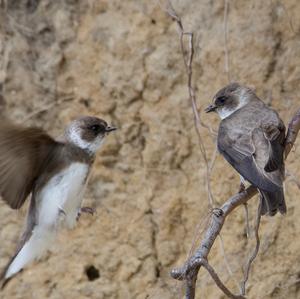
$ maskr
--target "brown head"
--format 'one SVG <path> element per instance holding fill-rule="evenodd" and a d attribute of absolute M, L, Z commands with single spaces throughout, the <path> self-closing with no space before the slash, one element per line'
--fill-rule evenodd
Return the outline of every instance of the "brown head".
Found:
<path fill-rule="evenodd" d="M 227 117 L 250 102 L 251 100 L 256 98 L 254 92 L 249 88 L 238 83 L 231 83 L 217 92 L 213 99 L 213 103 L 204 110 L 208 113 L 211 112 L 217 112 L 222 120 Z"/>
<path fill-rule="evenodd" d="M 67 128 L 65 132 L 65 136 L 67 141 L 77 146 L 94 154 L 100 147 L 104 139 L 108 134 L 117 128 L 109 126 L 104 120 L 99 118 L 90 116 L 85 116 L 77 119 L 72 122 Z"/>

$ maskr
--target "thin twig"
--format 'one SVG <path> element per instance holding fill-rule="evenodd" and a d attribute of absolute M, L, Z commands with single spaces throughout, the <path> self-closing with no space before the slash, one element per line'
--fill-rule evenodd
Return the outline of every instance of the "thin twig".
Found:
<path fill-rule="evenodd" d="M 216 145 L 215 147 L 212 155 L 211 161 L 210 159 L 209 169 L 209 173 L 211 174 L 214 166 L 215 164 L 216 159 L 218 154 L 218 150 Z"/>
<path fill-rule="evenodd" d="M 194 235 L 192 239 L 192 244 L 187 258 L 189 259 L 193 254 L 196 248 L 198 242 L 201 236 L 207 227 L 208 227 L 210 214 L 207 215 L 207 216 L 198 223 L 195 230 Z"/>
<path fill-rule="evenodd" d="M 228 82 L 231 82 L 231 78 L 229 66 L 229 59 L 228 40 L 228 16 L 229 4 L 229 0 L 224 0 L 224 44 L 225 62 L 225 72 L 227 76 Z"/>
<path fill-rule="evenodd" d="M 260 196 L 259 204 L 258 206 L 256 222 L 255 227 L 255 233 L 256 245 L 254 250 L 248 261 L 245 266 L 244 277 L 244 279 L 241 284 L 242 294 L 243 295 L 247 294 L 246 293 L 246 284 L 248 280 L 249 276 L 250 269 L 252 264 L 256 257 L 258 253 L 260 245 L 259 233 L 259 229 L 261 217 L 262 197 Z"/>
<path fill-rule="evenodd" d="M 209 125 L 208 125 L 202 120 L 201 115 L 202 110 L 200 106 L 199 113 L 199 119 L 201 126 L 209 131 L 210 135 L 212 138 L 213 139 L 215 140 L 217 136 L 218 133 Z"/>
<path fill-rule="evenodd" d="M 207 270 L 215 282 L 216 284 L 223 292 L 228 298 L 237 299 L 245 299 L 245 297 L 240 295 L 235 295 L 223 284 L 218 275 L 215 271 L 206 260 L 202 259 L 201 261 L 201 265 Z"/>
<path fill-rule="evenodd" d="M 213 196 L 212 194 L 210 182 L 209 163 L 206 151 L 202 137 L 200 132 L 201 124 L 200 116 L 197 108 L 195 90 L 192 83 L 193 75 L 193 71 L 192 67 L 194 55 L 194 43 L 193 39 L 194 37 L 193 32 L 186 32 L 184 29 L 181 18 L 177 14 L 170 1 L 167 1 L 167 7 L 163 8 L 166 13 L 176 22 L 179 30 L 180 38 L 180 45 L 182 53 L 184 63 L 187 75 L 187 83 L 188 91 L 194 118 L 194 124 L 198 140 L 199 148 L 205 163 L 206 177 L 206 186 L 208 197 L 209 203 L 212 209 L 214 206 Z M 188 50 L 186 55 L 184 40 L 184 36 L 188 38 Z"/>
<path fill-rule="evenodd" d="M 209 130 L 209 131 L 214 138 L 217 134 L 212 129 L 212 128 L 203 123 L 200 117 L 196 104 L 196 100 L 195 93 L 194 89 L 192 85 L 192 74 L 193 76 L 192 67 L 194 53 L 193 32 L 185 32 L 181 19 L 178 15 L 170 2 L 168 2 L 168 7 L 166 11 L 176 22 L 178 26 L 180 34 L 180 44 L 183 57 L 184 64 L 186 69 L 188 80 L 188 86 L 189 96 L 191 104 L 194 117 L 194 123 L 199 143 L 200 151 L 204 159 L 206 167 L 206 187 L 210 205 L 213 207 L 213 198 L 210 183 L 210 178 L 211 174 L 217 154 L 217 149 L 215 148 L 212 158 L 209 164 L 204 144 L 200 132 L 200 126 L 202 126 Z M 230 275 L 233 276 L 233 273 L 231 269 L 223 248 L 224 257 L 226 266 Z M 188 57 L 185 52 L 184 41 L 184 36 L 188 36 Z M 193 251 L 196 242 L 197 242 L 195 237 L 192 248 Z M 239 288 L 239 286 L 237 282 L 234 277 L 233 278 Z M 228 50 L 227 52 L 226 52 L 228 57 Z"/>
<path fill-rule="evenodd" d="M 189 294 L 189 296 L 186 295 L 186 299 L 194 298 L 195 294 L 195 287 L 197 276 L 201 266 L 194 262 L 201 258 L 206 260 L 214 243 L 222 228 L 226 218 L 232 211 L 249 200 L 258 193 L 257 189 L 251 185 L 242 192 L 236 194 L 230 198 L 223 204 L 219 210 L 219 213 L 213 213 L 209 226 L 206 231 L 198 249 L 197 249 L 192 257 L 187 261 L 183 267 L 172 270 L 170 275 L 175 279 L 190 281 L 185 285 L 190 290 L 186 290 L 186 294 Z M 292 147 L 296 140 L 300 127 L 300 108 L 290 122 L 289 128 L 286 139 L 286 147 L 292 148 Z M 286 153 L 289 154 L 290 150 L 286 149 Z"/>
<path fill-rule="evenodd" d="M 246 231 L 246 235 L 248 239 L 250 236 L 250 232 L 249 217 L 248 204 L 246 203 L 242 206 L 244 206 L 245 214 Z"/>
<path fill-rule="evenodd" d="M 228 259 L 226 254 L 224 244 L 223 239 L 220 233 L 219 235 L 219 239 L 221 250 L 222 255 L 229 275 L 233 280 L 237 287 L 240 291 L 241 293 L 241 289 L 240 285 L 237 280 L 232 270 Z"/>
<path fill-rule="evenodd" d="M 242 192 L 240 192 L 228 199 L 219 209 L 215 209 L 211 216 L 211 220 L 200 244 L 193 256 L 189 258 L 183 267 L 171 270 L 171 276 L 175 279 L 185 281 L 186 291 L 186 299 L 194 299 L 195 295 L 197 276 L 202 265 L 206 268 L 222 291 L 231 298 L 245 298 L 241 295 L 235 296 L 223 284 L 212 267 L 207 264 L 203 265 L 202 261 L 206 261 L 212 247 L 217 237 L 220 233 L 226 218 L 234 209 L 250 200 L 259 191 L 252 185 Z M 164 9 L 173 20 L 176 21 L 180 35 L 180 44 L 184 63 L 188 78 L 188 91 L 194 117 L 194 123 L 201 153 L 202 153 L 206 167 L 207 189 L 211 207 L 212 202 L 209 178 L 210 176 L 210 168 L 200 132 L 201 122 L 196 104 L 195 92 L 192 83 L 192 65 L 194 53 L 193 40 L 193 32 L 185 32 L 181 19 L 176 12 L 168 0 L 168 7 Z M 300 126 L 300 109 L 290 123 L 286 141 L 286 156 L 288 155 L 296 139 Z M 188 54 L 185 53 L 184 40 L 185 35 L 188 37 Z"/>

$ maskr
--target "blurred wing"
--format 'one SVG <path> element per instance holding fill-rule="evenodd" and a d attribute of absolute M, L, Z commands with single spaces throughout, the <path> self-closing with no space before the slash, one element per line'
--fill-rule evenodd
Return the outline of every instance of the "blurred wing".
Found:
<path fill-rule="evenodd" d="M 255 159 L 254 155 L 257 151 L 251 139 L 244 136 L 234 139 L 230 138 L 228 132 L 230 131 L 226 127 L 226 123 L 224 120 L 220 125 L 218 137 L 218 148 L 220 152 L 231 165 L 247 180 L 252 184 L 257 187 L 263 190 L 271 192 L 276 192 L 281 186 L 266 176 L 263 171 L 259 166 Z"/>
<path fill-rule="evenodd" d="M 19 209 L 32 190 L 36 179 L 39 175 L 44 165 L 46 165 L 52 153 L 57 147 L 58 143 L 54 140 L 42 130 L 37 128 L 24 128 L 6 123 L 0 125 L 0 194 L 5 202 L 6 201 L 12 209 Z"/>

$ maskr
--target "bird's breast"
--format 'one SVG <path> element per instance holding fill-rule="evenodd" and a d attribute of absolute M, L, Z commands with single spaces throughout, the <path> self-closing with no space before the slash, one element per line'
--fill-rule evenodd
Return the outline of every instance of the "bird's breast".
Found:
<path fill-rule="evenodd" d="M 58 218 L 62 218 L 68 226 L 73 226 L 75 223 L 79 207 L 80 209 L 84 189 L 87 182 L 89 171 L 89 166 L 84 163 L 72 163 L 67 167 L 52 177 L 39 193 L 37 196 L 38 206 L 38 223 L 45 225 L 56 225 Z"/>

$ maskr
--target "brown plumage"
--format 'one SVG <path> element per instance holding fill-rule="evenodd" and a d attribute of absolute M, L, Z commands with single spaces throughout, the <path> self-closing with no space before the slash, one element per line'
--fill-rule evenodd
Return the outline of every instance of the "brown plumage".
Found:
<path fill-rule="evenodd" d="M 42 130 L 37 128 L 23 128 L 6 122 L 1 124 L 0 129 L 0 193 L 3 199 L 14 209 L 19 209 L 23 204 L 25 200 L 33 188 L 35 181 L 43 169 L 43 166 L 47 164 L 51 155 L 60 145 Z"/>
<path fill-rule="evenodd" d="M 213 104 L 207 108 L 207 112 L 214 111 L 218 112 L 222 119 L 219 127 L 218 136 L 218 148 L 220 152 L 224 157 L 241 175 L 245 179 L 258 188 L 263 199 L 262 206 L 262 214 L 275 215 L 277 211 L 284 213 L 286 212 L 283 187 L 284 171 L 284 162 L 283 155 L 284 151 L 285 127 L 277 112 L 265 105 L 255 94 L 251 89 L 235 83 L 227 86 L 219 91 L 214 98 Z"/>
<path fill-rule="evenodd" d="M 108 126 L 104 120 L 95 117 L 85 116 L 74 121 L 68 126 L 63 137 L 60 141 L 56 141 L 40 128 L 26 128 L 12 124 L 7 121 L 3 121 L 0 127 L 0 196 L 14 209 L 19 209 L 30 193 L 32 194 L 25 229 L 20 239 L 15 253 L 0 276 L 0 280 L 4 279 L 2 287 L 29 262 L 42 253 L 47 246 L 41 243 L 44 238 L 47 245 L 47 235 L 51 236 L 57 230 L 60 214 L 64 214 L 67 225 L 72 226 L 80 211 L 81 201 L 81 193 L 86 183 L 96 152 L 99 148 L 105 136 L 116 128 Z M 61 195 L 61 199 L 56 196 Z M 37 248 L 40 245 L 42 249 Z"/>

